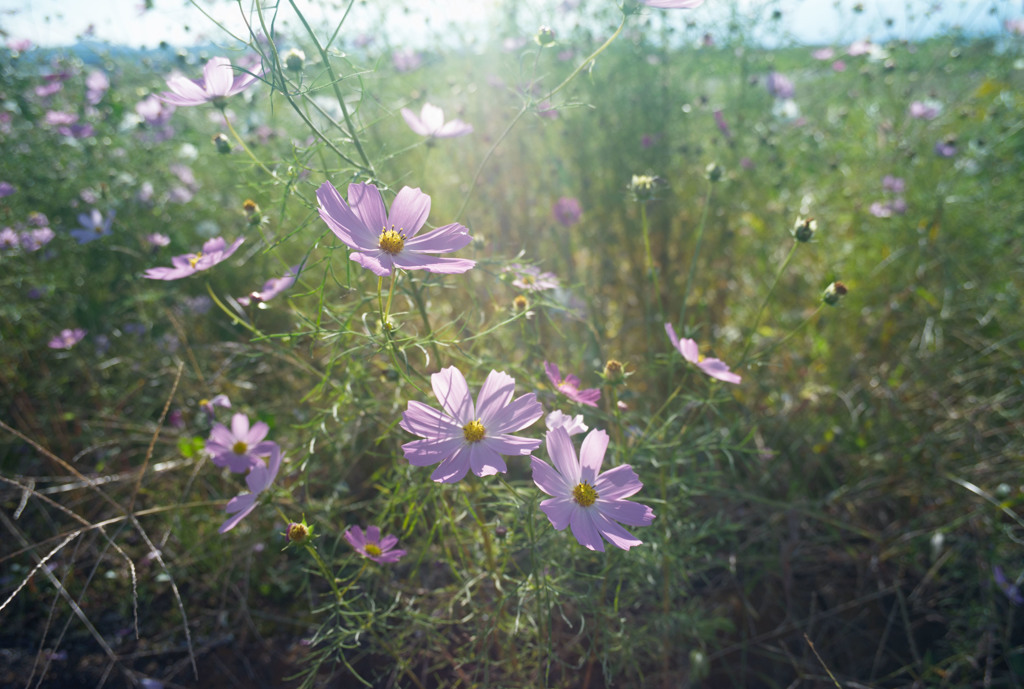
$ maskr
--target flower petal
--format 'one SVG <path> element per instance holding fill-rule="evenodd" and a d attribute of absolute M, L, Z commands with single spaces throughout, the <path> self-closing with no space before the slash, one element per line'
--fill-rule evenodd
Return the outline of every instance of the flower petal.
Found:
<path fill-rule="evenodd" d="M 577 460 L 575 449 L 568 434 L 562 426 L 549 431 L 546 435 L 546 449 L 556 469 L 570 486 L 573 487 L 580 482 L 580 466 Z"/>
<path fill-rule="evenodd" d="M 453 258 L 436 257 L 425 254 L 404 251 L 394 257 L 393 262 L 395 266 L 408 270 L 420 269 L 435 273 L 446 274 L 460 274 L 466 272 L 474 267 L 476 262 L 472 260 Z"/>
<path fill-rule="evenodd" d="M 438 441 L 431 439 L 418 440 L 402 445 L 404 456 L 412 466 L 430 466 L 451 457 L 461 448 L 465 445 L 466 441 L 461 437 Z"/>
<path fill-rule="evenodd" d="M 365 183 L 350 184 L 348 188 L 348 200 L 351 210 L 367 229 L 378 236 L 387 227 L 387 216 L 381 194 L 375 185 Z"/>
<path fill-rule="evenodd" d="M 731 372 L 729 366 L 719 359 L 713 358 L 709 358 L 698 362 L 698 366 L 704 373 L 713 378 L 726 382 L 736 384 L 741 383 L 741 378 L 738 374 Z"/>
<path fill-rule="evenodd" d="M 375 274 L 382 277 L 389 276 L 392 271 L 392 261 L 385 252 L 377 251 L 376 254 L 365 253 L 358 251 L 354 251 L 350 254 L 349 258 Z"/>
<path fill-rule="evenodd" d="M 435 470 L 431 475 L 431 479 L 436 482 L 447 483 L 454 483 L 464 478 L 470 467 L 469 452 L 465 447 L 457 452 L 451 457 L 443 461 Z"/>
<path fill-rule="evenodd" d="M 503 371 L 492 370 L 488 375 L 478 394 L 474 412 L 486 429 L 490 425 L 492 420 L 511 400 L 515 390 L 515 379 Z"/>
<path fill-rule="evenodd" d="M 418 188 L 403 187 L 398 193 L 392 204 L 388 218 L 388 229 L 396 228 L 410 238 L 416 235 L 426 221 L 429 214 L 431 203 L 430 197 Z"/>
<path fill-rule="evenodd" d="M 232 529 L 245 517 L 254 510 L 256 503 L 256 495 L 252 494 L 245 494 L 236 496 L 229 501 L 225 508 L 226 512 L 234 515 L 221 524 L 218 530 L 221 535 Z"/>
<path fill-rule="evenodd" d="M 430 132 L 425 123 L 408 108 L 402 108 L 400 112 L 403 118 L 412 131 L 417 134 L 423 136 L 429 136 Z"/>
<path fill-rule="evenodd" d="M 629 550 L 631 547 L 641 545 L 642 542 L 622 527 L 599 512 L 592 513 L 595 527 L 603 537 L 616 546 L 624 550 Z"/>
<path fill-rule="evenodd" d="M 591 486 L 595 486 L 609 441 L 609 436 L 605 430 L 595 429 L 588 433 L 583 442 L 580 451 L 581 480 L 588 482 Z"/>
<path fill-rule="evenodd" d="M 590 510 L 581 508 L 572 511 L 570 515 L 570 526 L 573 534 L 581 545 L 589 549 L 604 552 L 604 545 L 599 531 L 594 522 L 594 517 L 597 513 L 596 510 Z"/>
<path fill-rule="evenodd" d="M 435 441 L 453 438 L 463 439 L 462 426 L 452 417 L 419 401 L 410 400 L 399 426 L 409 432 Z"/>
<path fill-rule="evenodd" d="M 543 415 L 543 406 L 537 401 L 535 393 L 527 393 L 514 400 L 492 416 L 489 427 L 485 424 L 488 434 L 492 436 L 520 431 L 531 425 Z"/>
<path fill-rule="evenodd" d="M 523 438 L 511 435 L 504 434 L 499 436 L 489 436 L 480 441 L 485 445 L 492 450 L 502 455 L 517 456 L 524 456 L 528 455 L 540 446 L 542 440 L 530 438 Z"/>
<path fill-rule="evenodd" d="M 482 443 L 472 443 L 468 445 L 469 453 L 470 465 L 474 473 L 478 476 L 488 476 L 500 473 L 506 473 L 507 467 L 503 459 L 499 454 Z"/>
<path fill-rule="evenodd" d="M 374 249 L 378 247 L 380 230 L 368 228 L 361 219 L 356 216 L 337 190 L 330 182 L 325 181 L 317 190 L 316 194 L 319 204 L 319 214 L 331 230 L 346 244 L 352 248 L 366 250 Z"/>
<path fill-rule="evenodd" d="M 615 467 L 601 474 L 593 485 L 599 496 L 599 502 L 606 500 L 610 501 L 625 498 L 633 495 L 642 489 L 643 485 L 636 473 L 630 465 L 624 464 Z"/>
<path fill-rule="evenodd" d="M 452 223 L 409 239 L 405 243 L 405 249 L 409 251 L 427 253 L 445 253 L 459 250 L 471 243 L 472 239 L 465 227 L 458 223 Z"/>
<path fill-rule="evenodd" d="M 580 509 L 577 505 L 570 500 L 562 497 L 555 497 L 541 502 L 539 506 L 548 518 L 554 528 L 560 531 L 566 528 L 569 524 L 573 514 Z"/>
<path fill-rule="evenodd" d="M 445 411 L 453 418 L 460 428 L 470 421 L 476 419 L 473 404 L 465 377 L 457 368 L 451 366 L 445 368 L 431 376 L 431 383 L 434 394 Z"/>
<path fill-rule="evenodd" d="M 599 498 L 595 504 L 599 512 L 609 519 L 634 526 L 642 526 L 650 524 L 655 517 L 653 510 L 646 505 L 626 500 L 618 500 L 605 502 Z"/>
<path fill-rule="evenodd" d="M 203 69 L 205 90 L 208 96 L 226 96 L 232 85 L 233 79 L 233 72 L 230 60 L 224 57 L 213 57 L 206 64 Z"/>
<path fill-rule="evenodd" d="M 552 496 L 564 498 L 571 493 L 573 486 L 558 472 L 547 463 L 535 457 L 531 457 L 532 478 L 536 486 L 543 492 Z"/>

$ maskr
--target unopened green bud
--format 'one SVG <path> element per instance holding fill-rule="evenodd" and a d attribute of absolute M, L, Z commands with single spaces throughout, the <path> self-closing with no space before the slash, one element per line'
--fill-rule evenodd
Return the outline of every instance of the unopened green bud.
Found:
<path fill-rule="evenodd" d="M 602 376 L 607 384 L 613 385 L 621 383 L 625 380 L 626 375 L 624 365 L 616 359 L 609 359 L 606 363 L 602 373 Z"/>
<path fill-rule="evenodd" d="M 221 132 L 211 138 L 219 153 L 224 154 L 230 153 L 232 149 L 230 142 L 227 136 Z"/>
<path fill-rule="evenodd" d="M 716 182 L 720 181 L 724 173 L 723 168 L 714 162 L 707 165 L 705 172 L 707 179 L 712 182 Z"/>
<path fill-rule="evenodd" d="M 547 26 L 542 25 L 538 30 L 534 38 L 535 42 L 542 47 L 547 47 L 553 45 L 556 40 L 554 30 Z"/>
<path fill-rule="evenodd" d="M 847 294 L 847 288 L 841 281 L 835 281 L 828 286 L 825 290 L 822 297 L 824 303 L 833 306 L 838 303 L 841 297 Z"/>
<path fill-rule="evenodd" d="M 812 218 L 797 218 L 792 231 L 792 234 L 797 241 L 802 242 L 809 242 L 813 237 L 817 230 L 817 222 Z"/>
<path fill-rule="evenodd" d="M 655 196 L 657 188 L 663 181 L 658 177 L 651 175 L 634 175 L 628 188 L 636 201 L 647 201 L 652 200 Z"/>
<path fill-rule="evenodd" d="M 287 529 L 285 534 L 289 542 L 300 545 L 305 543 L 312 539 L 313 535 L 313 527 L 309 526 L 304 519 L 300 522 L 295 522 L 288 524 Z"/>
<path fill-rule="evenodd" d="M 303 51 L 292 48 L 285 54 L 284 59 L 285 65 L 288 70 L 294 72 L 300 72 L 303 68 L 306 57 Z"/>

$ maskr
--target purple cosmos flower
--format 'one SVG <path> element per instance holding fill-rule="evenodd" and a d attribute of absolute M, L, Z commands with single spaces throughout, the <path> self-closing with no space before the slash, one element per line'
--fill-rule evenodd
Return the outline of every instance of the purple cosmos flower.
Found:
<path fill-rule="evenodd" d="M 421 66 L 422 62 L 422 56 L 417 52 L 411 49 L 393 52 L 392 59 L 394 68 L 399 72 L 406 72 L 414 70 Z"/>
<path fill-rule="evenodd" d="M 603 430 L 593 430 L 583 440 L 578 459 L 570 435 L 564 427 L 558 427 L 546 433 L 546 449 L 555 467 L 535 457 L 531 457 L 534 484 L 541 490 L 552 497 L 540 503 L 540 507 L 556 530 L 563 530 L 568 525 L 579 543 L 590 550 L 604 551 L 603 539 L 626 551 L 642 542 L 619 525 L 641 526 L 650 524 L 656 516 L 650 507 L 626 499 L 639 491 L 643 485 L 630 465 L 620 465 L 604 473 L 600 471 L 608 443 L 608 434 Z"/>
<path fill-rule="evenodd" d="M 167 103 L 176 106 L 193 106 L 211 102 L 218 107 L 223 108 L 225 99 L 244 90 L 256 80 L 256 75 L 249 73 L 235 74 L 229 59 L 225 57 L 214 57 L 207 62 L 203 69 L 203 79 L 192 80 L 178 74 L 167 78 L 167 85 L 171 91 L 161 93 L 156 97 Z"/>
<path fill-rule="evenodd" d="M 1015 584 L 1011 584 L 1006 578 L 1001 566 L 997 565 L 993 568 L 993 577 L 996 584 L 999 588 L 1016 607 L 1024 604 L 1024 596 L 1022 596 L 1019 586 Z"/>
<path fill-rule="evenodd" d="M 34 92 L 37 97 L 45 99 L 62 90 L 63 84 L 58 81 L 55 81 L 34 87 Z"/>
<path fill-rule="evenodd" d="M 871 53 L 874 49 L 874 47 L 870 40 L 862 40 L 851 43 L 847 50 L 847 54 L 850 56 L 858 56 Z"/>
<path fill-rule="evenodd" d="M 216 407 L 231 408 L 231 404 L 229 398 L 223 394 L 219 394 L 210 399 L 200 399 L 199 404 L 200 408 L 211 418 L 214 416 Z"/>
<path fill-rule="evenodd" d="M 30 225 L 37 227 L 49 227 L 49 221 L 47 217 L 44 213 L 37 211 L 33 211 L 28 214 L 27 222 Z"/>
<path fill-rule="evenodd" d="M 269 455 L 266 462 L 258 458 L 246 477 L 246 483 L 250 491 L 249 493 L 237 495 L 228 502 L 225 508 L 225 512 L 232 515 L 219 527 L 219 533 L 223 534 L 232 529 L 246 516 L 256 508 L 258 496 L 272 485 L 279 471 L 282 462 L 281 449 L 274 443 L 268 443 L 272 446 L 269 450 Z"/>
<path fill-rule="evenodd" d="M 54 239 L 55 234 L 51 228 L 47 227 L 24 231 L 19 236 L 19 240 L 22 247 L 25 251 L 33 252 L 37 251 Z"/>
<path fill-rule="evenodd" d="M 812 52 L 811 57 L 817 60 L 829 60 L 833 58 L 835 54 L 833 48 L 829 47 L 824 47 L 826 48 L 821 48 Z"/>
<path fill-rule="evenodd" d="M 73 329 L 63 329 L 59 334 L 55 336 L 49 341 L 48 346 L 53 349 L 70 349 L 83 339 L 87 332 L 86 330 L 79 328 Z"/>
<path fill-rule="evenodd" d="M 387 536 L 382 539 L 379 527 L 369 526 L 364 533 L 360 526 L 351 526 L 343 534 L 346 541 L 362 556 L 378 563 L 395 563 L 407 553 L 404 549 L 393 549 L 398 542 L 397 536 L 392 535 Z"/>
<path fill-rule="evenodd" d="M 777 72 L 771 72 L 768 76 L 766 82 L 766 87 L 768 92 L 772 97 L 783 100 L 792 98 L 795 93 L 795 88 L 792 81 L 787 77 Z"/>
<path fill-rule="evenodd" d="M 527 393 L 512 401 L 516 381 L 505 372 L 491 371 L 480 390 L 474 406 L 466 380 L 456 367 L 447 367 L 431 376 L 432 389 L 443 410 L 439 411 L 418 401 L 410 401 L 400 424 L 401 428 L 423 438 L 403 445 L 404 456 L 413 466 L 426 466 L 441 462 L 430 477 L 436 482 L 454 483 L 462 479 L 470 468 L 480 477 L 505 472 L 507 468 L 501 455 L 528 455 L 540 445 L 540 440 L 521 438 L 510 434 L 526 428 L 543 415 L 543 410 L 534 393 Z"/>
<path fill-rule="evenodd" d="M 151 95 L 138 102 L 135 106 L 135 113 L 148 124 L 153 125 L 163 125 L 167 123 L 175 110 L 175 106 L 164 102 L 155 96 Z"/>
<path fill-rule="evenodd" d="M 105 72 L 101 70 L 93 70 L 87 76 L 85 80 L 86 90 L 86 99 L 89 104 L 94 105 L 99 103 L 110 86 L 110 82 Z"/>
<path fill-rule="evenodd" d="M 523 265 L 516 263 L 505 267 L 504 272 L 514 274 L 512 285 L 528 291 L 541 291 L 558 288 L 560 283 L 556 275 L 550 272 L 542 272 L 538 267 L 530 265 Z"/>
<path fill-rule="evenodd" d="M 837 60 L 832 63 L 831 67 L 832 67 L 833 71 L 840 73 L 846 71 L 847 67 L 846 63 L 842 60 Z"/>
<path fill-rule="evenodd" d="M 206 270 L 225 260 L 233 254 L 245 239 L 241 236 L 228 246 L 222 237 L 216 237 L 204 243 L 201 251 L 192 254 L 188 254 L 172 257 L 173 268 L 161 267 L 147 269 L 143 277 L 159 280 L 175 280 L 189 276 L 197 272 Z"/>
<path fill-rule="evenodd" d="M 582 215 L 582 208 L 579 200 L 573 197 L 565 197 L 563 196 L 556 201 L 552 208 L 552 212 L 556 220 L 565 227 L 570 228 L 579 222 Z"/>
<path fill-rule="evenodd" d="M 553 385 L 570 400 L 587 406 L 596 407 L 601 395 L 600 389 L 596 388 L 583 390 L 579 390 L 580 380 L 576 375 L 568 375 L 562 378 L 558 366 L 545 361 L 544 366 L 546 374 Z"/>
<path fill-rule="evenodd" d="M 49 125 L 58 126 L 71 125 L 78 121 L 79 117 L 78 115 L 71 112 L 50 110 L 45 113 L 44 118 L 44 122 Z"/>
<path fill-rule="evenodd" d="M 938 117 L 941 111 L 942 107 L 941 103 L 930 100 L 928 101 L 915 101 L 910 104 L 908 108 L 908 112 L 910 116 L 917 119 L 932 120 Z"/>
<path fill-rule="evenodd" d="M 105 218 L 99 210 L 94 209 L 89 213 L 79 214 L 78 219 L 81 227 L 71 231 L 71 236 L 75 238 L 79 244 L 85 244 L 101 237 L 111 234 L 111 226 L 115 214 L 112 210 Z"/>
<path fill-rule="evenodd" d="M 346 245 L 355 250 L 350 254 L 350 258 L 379 276 L 389 276 L 395 268 L 410 270 L 421 269 L 437 273 L 464 273 L 476 264 L 471 260 L 430 256 L 461 249 L 472 241 L 467 229 L 459 223 L 452 223 L 418 236 L 416 234 L 425 222 L 430 210 L 430 197 L 417 188 L 404 187 L 400 190 L 387 213 L 379 191 L 371 184 L 350 184 L 348 190 L 349 206 L 330 182 L 324 182 L 317 191 L 320 215 L 330 228 Z"/>
<path fill-rule="evenodd" d="M 0 184 L 0 198 L 6 197 L 16 193 L 17 189 L 14 185 L 6 181 L 2 181 Z"/>
<path fill-rule="evenodd" d="M 537 104 L 536 108 L 538 117 L 539 116 L 546 119 L 556 119 L 560 116 L 558 110 L 549 100 L 543 100 Z"/>
<path fill-rule="evenodd" d="M 880 218 L 890 218 L 893 214 L 893 209 L 888 203 L 880 202 L 873 202 L 869 208 L 869 212 L 874 216 Z"/>
<path fill-rule="evenodd" d="M 473 132 L 473 127 L 459 119 L 444 122 L 444 114 L 442 109 L 429 103 L 423 103 L 419 117 L 408 108 L 402 108 L 401 113 L 408 126 L 416 133 L 422 136 L 437 138 L 450 138 L 462 136 Z"/>
<path fill-rule="evenodd" d="M 254 291 L 250 295 L 238 298 L 238 302 L 244 306 L 248 306 L 253 301 L 260 303 L 268 301 L 292 286 L 297 279 L 299 266 L 293 266 L 289 270 L 284 277 L 270 279 L 265 282 L 261 291 Z"/>
<path fill-rule="evenodd" d="M 1004 23 L 1006 30 L 1013 34 L 1020 36 L 1024 36 L 1024 18 L 1019 18 L 1015 19 L 1007 19 Z"/>
<path fill-rule="evenodd" d="M 570 436 L 586 432 L 588 429 L 584 422 L 582 414 L 571 416 L 565 414 L 560 410 L 555 410 L 548 414 L 545 419 L 545 425 L 549 431 L 558 428 L 564 428 Z"/>
<path fill-rule="evenodd" d="M 696 365 L 708 376 L 726 382 L 737 384 L 741 382 L 741 377 L 737 374 L 731 372 L 728 365 L 716 358 L 709 359 L 699 355 L 698 346 L 694 340 L 685 338 L 681 339 L 677 337 L 673 327 L 670 323 L 665 323 L 665 329 L 674 348 L 678 349 L 685 360 Z"/>
<path fill-rule="evenodd" d="M 955 138 L 947 137 L 936 142 L 934 149 L 935 153 L 941 157 L 948 158 L 955 156 L 957 153 L 957 148 L 955 142 Z"/>
<path fill-rule="evenodd" d="M 699 7 L 703 4 L 705 0 L 639 0 L 644 4 L 652 8 L 665 9 L 690 9 Z"/>
<path fill-rule="evenodd" d="M 905 180 L 902 178 L 895 177 L 891 175 L 885 175 L 882 180 L 882 186 L 883 190 L 895 193 L 903 193 L 905 189 Z"/>
<path fill-rule="evenodd" d="M 25 52 L 31 49 L 33 45 L 30 39 L 24 38 L 11 38 L 6 42 L 6 46 L 15 54 Z"/>
<path fill-rule="evenodd" d="M 731 139 L 731 131 L 724 117 L 722 110 L 715 110 L 713 114 L 716 124 L 721 133 L 728 139 Z"/>
<path fill-rule="evenodd" d="M 19 236 L 11 227 L 4 227 L 0 232 L 0 249 L 7 250 L 13 249 L 19 245 Z"/>
<path fill-rule="evenodd" d="M 206 443 L 206 449 L 215 465 L 229 468 L 231 472 L 240 473 L 245 472 L 261 463 L 260 456 L 269 454 L 273 448 L 277 447 L 276 443 L 264 440 L 269 430 L 268 424 L 260 421 L 250 426 L 250 422 L 246 414 L 236 413 L 232 418 L 230 429 L 219 423 L 215 424 Z"/>
<path fill-rule="evenodd" d="M 164 234 L 155 232 L 146 235 L 143 239 L 146 244 L 153 248 L 168 246 L 170 242 L 170 238 Z"/>

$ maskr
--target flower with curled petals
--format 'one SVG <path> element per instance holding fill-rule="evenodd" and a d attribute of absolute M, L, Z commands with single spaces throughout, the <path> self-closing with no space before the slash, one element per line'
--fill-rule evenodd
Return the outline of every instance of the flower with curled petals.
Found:
<path fill-rule="evenodd" d="M 686 338 L 678 338 L 671 324 L 665 322 L 665 328 L 673 347 L 677 349 L 686 361 L 693 363 L 708 376 L 726 382 L 736 384 L 741 383 L 741 378 L 738 374 L 731 372 L 729 366 L 717 358 L 706 358 L 699 354 L 698 345 L 694 340 Z"/>
<path fill-rule="evenodd" d="M 232 515 L 219 527 L 219 533 L 224 533 L 234 528 L 241 520 L 255 509 L 259 495 L 272 485 L 279 471 L 282 461 L 281 451 L 277 443 L 268 443 L 271 447 L 266 462 L 262 458 L 258 458 L 246 477 L 246 482 L 250 492 L 236 496 L 229 501 L 225 508 L 226 512 Z"/>
<path fill-rule="evenodd" d="M 147 269 L 144 275 L 145 278 L 160 280 L 173 280 L 180 279 L 210 268 L 225 260 L 233 254 L 245 239 L 241 236 L 229 246 L 222 237 L 215 237 L 204 243 L 202 250 L 193 254 L 188 254 L 172 257 L 172 268 L 160 267 Z"/>
<path fill-rule="evenodd" d="M 171 90 L 155 96 L 166 103 L 176 106 L 194 106 L 209 102 L 220 108 L 225 107 L 224 99 L 242 91 L 252 84 L 257 78 L 255 74 L 247 73 L 240 73 L 236 75 L 229 59 L 225 57 L 212 57 L 203 68 L 203 78 L 198 80 L 189 79 L 181 75 L 175 75 L 167 78 L 167 85 Z"/>
<path fill-rule="evenodd" d="M 234 473 L 244 473 L 262 462 L 260 457 L 271 453 L 278 444 L 264 440 L 269 430 L 268 424 L 261 421 L 251 425 L 248 416 L 237 412 L 232 418 L 230 429 L 219 423 L 215 424 L 206 443 L 206 449 L 215 465 L 228 468 Z"/>
<path fill-rule="evenodd" d="M 442 109 L 429 103 L 424 103 L 418 116 L 411 110 L 407 108 L 401 108 L 401 115 L 410 128 L 416 133 L 424 137 L 439 138 L 452 138 L 466 135 L 473 132 L 473 126 L 459 119 L 444 122 L 444 113 Z"/>
<path fill-rule="evenodd" d="M 369 526 L 364 533 L 360 526 L 352 526 L 343 534 L 346 541 L 361 555 L 366 558 L 382 564 L 396 562 L 407 553 L 403 549 L 394 549 L 398 542 L 397 536 L 389 535 L 382 538 L 379 526 Z"/>
<path fill-rule="evenodd" d="M 501 455 L 528 455 L 540 445 L 540 440 L 522 438 L 511 434 L 529 426 L 543 415 L 543 410 L 534 393 L 527 393 L 513 400 L 515 380 L 505 373 L 492 370 L 480 390 L 474 405 L 465 377 L 456 367 L 447 367 L 431 376 L 432 388 L 443 410 L 438 410 L 417 401 L 410 401 L 400 424 L 401 428 L 423 438 L 403 445 L 404 456 L 413 466 L 425 466 L 440 463 L 430 477 L 436 482 L 454 483 L 462 479 L 471 468 L 478 477 L 506 472 L 506 467 Z"/>
<path fill-rule="evenodd" d="M 544 361 L 544 367 L 548 378 L 558 391 L 574 402 L 587 406 L 596 407 L 601 395 L 600 388 L 580 390 L 579 386 L 581 382 L 577 376 L 570 374 L 562 378 L 558 365 Z"/>
<path fill-rule="evenodd" d="M 431 204 L 430 197 L 417 188 L 403 187 L 391 204 L 390 214 L 386 211 L 380 192 L 373 184 L 349 184 L 347 204 L 330 182 L 324 182 L 316 192 L 321 217 L 335 234 L 353 250 L 349 257 L 379 276 L 390 276 L 395 268 L 409 270 L 420 269 L 436 273 L 464 273 L 476 264 L 472 260 L 432 256 L 460 249 L 472 242 L 468 230 L 459 223 L 452 223 L 417 236 L 428 216 Z"/>
<path fill-rule="evenodd" d="M 540 503 L 540 507 L 556 530 L 562 531 L 568 525 L 579 543 L 590 550 L 604 551 L 604 539 L 625 551 L 643 543 L 620 525 L 641 526 L 650 524 L 656 515 L 649 506 L 627 500 L 644 486 L 630 465 L 620 465 L 602 473 L 601 468 L 609 440 L 605 430 L 593 430 L 584 438 L 578 457 L 566 427 L 557 427 L 546 433 L 546 449 L 555 467 L 535 457 L 531 458 L 534 482 L 540 490 L 552 497 Z"/>

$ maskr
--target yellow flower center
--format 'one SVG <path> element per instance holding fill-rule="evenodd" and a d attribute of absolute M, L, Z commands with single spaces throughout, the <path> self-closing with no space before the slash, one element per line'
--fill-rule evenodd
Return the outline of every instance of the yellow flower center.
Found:
<path fill-rule="evenodd" d="M 465 438 L 467 442 L 475 443 L 483 439 L 485 434 L 485 429 L 480 420 L 474 420 L 466 424 L 463 428 Z"/>
<path fill-rule="evenodd" d="M 369 543 L 364 546 L 365 552 L 372 556 L 381 556 L 382 552 L 381 548 L 375 544 Z"/>
<path fill-rule="evenodd" d="M 94 226 L 94 230 L 96 234 L 102 234 L 104 230 L 104 228 L 102 224 L 97 224 Z"/>
<path fill-rule="evenodd" d="M 195 268 L 197 264 L 202 257 L 202 252 L 198 252 L 189 259 L 190 267 Z"/>
<path fill-rule="evenodd" d="M 405 241 L 405 235 L 400 230 L 396 231 L 392 225 L 392 229 L 386 229 L 382 231 L 379 242 L 379 248 L 388 253 L 394 255 L 399 253 L 403 250 Z"/>
<path fill-rule="evenodd" d="M 242 441 L 237 441 L 232 447 L 232 452 L 239 455 L 242 455 L 246 453 L 248 449 L 248 447 L 246 443 Z"/>
<path fill-rule="evenodd" d="M 572 491 L 573 501 L 582 507 L 588 507 L 594 504 L 598 496 L 594 488 L 585 481 L 577 485 Z"/>
<path fill-rule="evenodd" d="M 534 276 L 528 274 L 520 276 L 520 280 L 523 284 L 530 285 L 535 284 L 536 280 L 535 280 Z"/>

